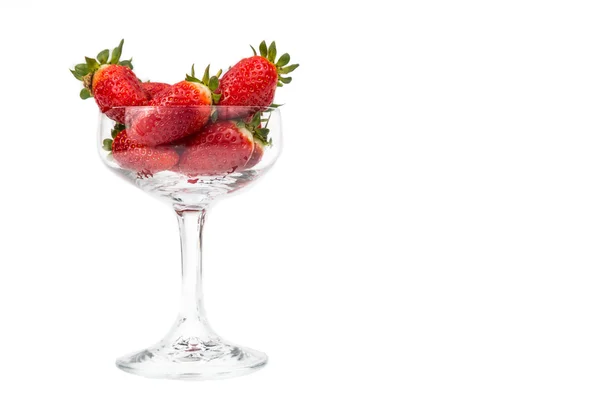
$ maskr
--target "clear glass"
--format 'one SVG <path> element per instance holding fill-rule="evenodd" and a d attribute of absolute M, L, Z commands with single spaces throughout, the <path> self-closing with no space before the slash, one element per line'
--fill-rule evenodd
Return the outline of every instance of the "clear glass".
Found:
<path fill-rule="evenodd" d="M 120 138 L 113 139 L 116 122 L 101 113 L 98 134 L 98 146 L 101 159 L 116 174 L 174 208 L 180 229 L 182 269 L 182 291 L 180 311 L 175 323 L 167 335 L 155 345 L 117 359 L 116 365 L 124 371 L 153 378 L 188 379 L 194 380 L 233 377 L 252 372 L 266 365 L 267 357 L 264 353 L 226 341 L 214 332 L 208 323 L 203 306 L 202 283 L 202 231 L 207 212 L 213 203 L 248 186 L 266 173 L 277 159 L 281 149 L 281 122 L 279 109 L 263 108 L 260 112 L 261 120 L 259 128 L 268 128 L 270 145 L 260 146 L 254 138 L 253 149 L 240 144 L 240 140 L 250 143 L 247 131 L 238 138 L 231 136 L 231 129 L 215 133 L 212 138 L 202 133 L 193 133 L 181 139 L 155 145 L 112 147 L 111 151 L 110 141 L 115 140 L 115 146 Z M 228 118 L 243 129 L 257 111 L 257 107 L 224 107 L 214 106 L 207 110 L 189 107 L 124 107 L 117 111 L 128 135 L 140 135 L 135 129 L 141 119 L 150 116 L 158 129 L 168 129 L 160 123 L 160 117 L 169 124 L 183 121 L 181 126 L 186 126 L 189 113 L 210 112 L 213 119 L 225 126 L 231 127 L 230 123 L 220 121 Z M 215 143 L 213 147 L 207 146 L 201 137 Z M 194 164 L 190 167 L 190 158 Z"/>

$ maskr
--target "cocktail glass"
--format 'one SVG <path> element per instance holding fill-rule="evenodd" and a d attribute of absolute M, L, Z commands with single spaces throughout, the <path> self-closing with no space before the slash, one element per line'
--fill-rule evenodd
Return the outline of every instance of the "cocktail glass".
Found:
<path fill-rule="evenodd" d="M 98 134 L 98 145 L 101 158 L 109 169 L 146 192 L 173 207 L 179 224 L 181 241 L 182 267 L 182 293 L 180 310 L 174 325 L 162 340 L 147 348 L 117 359 L 116 365 L 124 371 L 153 378 L 187 379 L 194 380 L 223 378 L 243 375 L 264 367 L 268 357 L 262 352 L 234 344 L 220 337 L 209 325 L 204 308 L 202 286 L 202 235 L 205 218 L 211 205 L 233 193 L 249 186 L 268 171 L 277 159 L 281 149 L 281 121 L 279 108 L 212 106 L 210 110 L 213 119 L 238 117 L 238 121 L 248 121 L 260 109 L 261 128 L 268 128 L 270 145 L 265 146 L 259 162 L 248 168 L 255 160 L 243 165 L 230 165 L 229 170 L 207 175 L 191 175 L 180 172 L 176 166 L 171 170 L 156 172 L 123 168 L 106 148 L 106 141 L 111 139 L 116 123 L 101 113 Z M 123 107 L 116 113 L 122 115 L 126 124 L 149 112 L 157 112 L 165 114 L 190 111 L 182 108 Z M 183 140 L 168 144 L 160 144 L 161 148 L 169 147 L 180 153 L 186 148 Z M 138 149 L 142 152 L 148 149 Z"/>

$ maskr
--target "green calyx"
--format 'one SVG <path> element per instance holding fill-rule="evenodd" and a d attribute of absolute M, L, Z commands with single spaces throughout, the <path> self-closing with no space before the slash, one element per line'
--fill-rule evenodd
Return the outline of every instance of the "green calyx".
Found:
<path fill-rule="evenodd" d="M 219 79 L 222 73 L 221 68 L 215 76 L 210 76 L 210 63 L 206 68 L 203 75 L 202 79 L 198 79 L 195 75 L 195 68 L 192 64 L 191 74 L 186 74 L 185 80 L 191 82 L 199 83 L 204 85 L 211 91 L 211 95 L 213 104 L 218 103 L 221 97 L 221 94 L 216 94 L 215 92 L 219 86 Z"/>
<path fill-rule="evenodd" d="M 246 122 L 239 120 L 235 123 L 240 127 L 243 127 L 249 130 L 253 135 L 254 139 L 260 141 L 263 145 L 270 146 L 272 145 L 272 139 L 268 137 L 270 130 L 267 128 L 270 117 L 266 119 L 262 119 L 262 113 L 260 112 L 256 112 L 250 122 Z M 266 122 L 264 127 L 259 127 L 262 122 Z"/>
<path fill-rule="evenodd" d="M 106 151 L 111 152 L 112 148 L 113 142 L 117 135 L 127 127 L 123 124 L 119 123 L 116 123 L 111 131 L 111 135 L 112 139 L 104 139 L 103 142 L 102 148 Z"/>
<path fill-rule="evenodd" d="M 96 58 L 85 57 L 85 63 L 78 64 L 70 71 L 75 78 L 83 82 L 84 86 L 80 93 L 80 96 L 83 100 L 94 96 L 91 86 L 93 75 L 102 65 L 121 65 L 133 69 L 132 59 L 120 61 L 124 40 L 121 40 L 119 45 L 113 49 L 112 53 L 107 49 L 100 51 Z"/>
<path fill-rule="evenodd" d="M 111 152 L 112 150 L 113 139 L 104 139 L 103 142 L 102 148 L 106 151 Z"/>
<path fill-rule="evenodd" d="M 290 61 L 290 56 L 287 52 L 280 56 L 278 60 L 276 61 L 277 52 L 276 45 L 274 41 L 267 47 L 266 41 L 262 41 L 259 46 L 259 54 L 276 66 L 278 74 L 278 82 L 277 86 L 280 87 L 291 82 L 293 78 L 282 76 L 293 72 L 300 64 L 294 64 L 288 65 Z M 254 47 L 250 46 L 255 56 L 258 55 Z"/>

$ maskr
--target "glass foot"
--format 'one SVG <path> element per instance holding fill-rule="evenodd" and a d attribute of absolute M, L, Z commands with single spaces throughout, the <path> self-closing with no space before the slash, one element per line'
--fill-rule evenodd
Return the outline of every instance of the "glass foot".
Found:
<path fill-rule="evenodd" d="M 169 344 L 162 343 L 147 349 L 117 359 L 116 364 L 121 370 L 149 378 L 158 378 L 192 380 L 219 379 L 239 376 L 251 373 L 263 367 L 267 362 L 267 356 L 262 352 L 228 343 L 219 338 L 217 339 L 203 340 L 193 337 L 184 338 L 182 337 Z"/>

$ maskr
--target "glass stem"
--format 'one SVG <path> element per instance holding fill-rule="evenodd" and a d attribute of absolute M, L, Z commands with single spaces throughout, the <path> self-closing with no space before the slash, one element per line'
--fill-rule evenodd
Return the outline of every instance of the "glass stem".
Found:
<path fill-rule="evenodd" d="M 179 323 L 186 323 L 196 325 L 200 325 L 209 330 L 204 309 L 202 283 L 202 234 L 207 208 L 202 209 L 196 209 L 176 210 L 180 232 L 182 264 L 182 293 Z"/>

